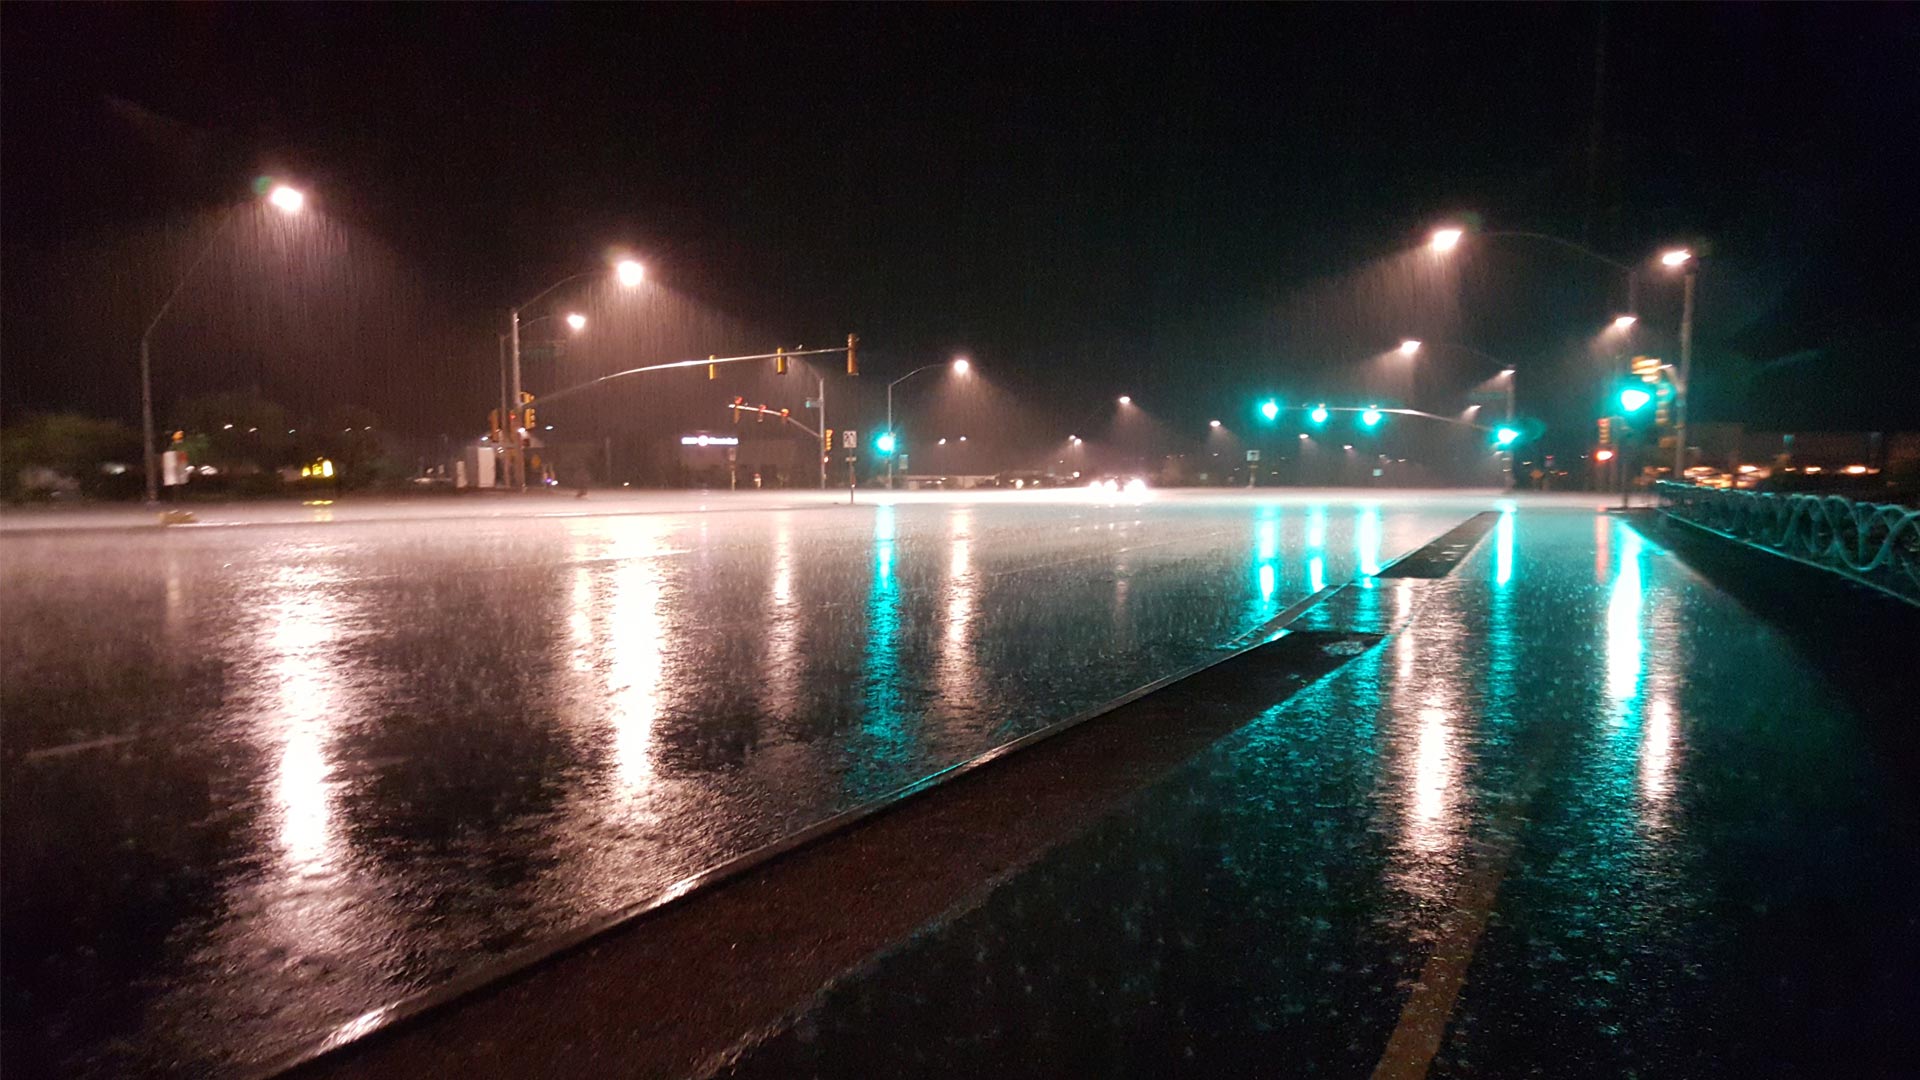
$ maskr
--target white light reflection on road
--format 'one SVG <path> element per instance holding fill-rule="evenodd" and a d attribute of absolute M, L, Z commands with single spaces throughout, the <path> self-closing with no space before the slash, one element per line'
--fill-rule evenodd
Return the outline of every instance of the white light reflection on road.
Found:
<path fill-rule="evenodd" d="M 1610 587 L 1605 640 L 1607 693 L 1617 701 L 1627 701 L 1637 694 L 1642 670 L 1643 650 L 1641 612 L 1644 598 L 1641 568 L 1642 541 L 1638 533 L 1623 523 L 1615 522 L 1619 551 L 1619 567 Z M 1626 718 L 1624 713 L 1616 715 L 1615 723 L 1622 722 Z"/>

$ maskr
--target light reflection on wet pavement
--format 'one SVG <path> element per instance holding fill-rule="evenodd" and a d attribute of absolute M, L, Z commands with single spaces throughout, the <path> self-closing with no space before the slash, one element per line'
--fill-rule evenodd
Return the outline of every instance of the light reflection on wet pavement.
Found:
<path fill-rule="evenodd" d="M 732 1070 L 744 1077 L 877 1075 L 1884 1076 L 1909 1074 L 1920 1046 L 1920 923 L 1911 912 L 1920 865 L 1909 801 L 1874 748 L 1873 726 L 1808 667 L 1787 641 L 1618 518 L 1532 508 L 1508 516 L 1451 577 L 1428 581 L 1382 579 L 1340 592 L 1299 623 L 1390 630 L 1386 641 L 1216 745 L 1086 834 L 833 988 Z"/>
<path fill-rule="evenodd" d="M 1142 503 L 961 501 L 737 513 L 369 522 L 197 530 L 48 533 L 4 536 L 4 774 L 6 1055 L 10 1067 L 75 1074 L 215 1070 L 270 1059 L 374 1007 L 617 908 L 698 870 L 1214 654 L 1311 591 L 1378 567 L 1488 504 L 1487 498 L 1157 498 Z M 1427 799 L 1421 844 L 1449 844 L 1450 786 Z"/>

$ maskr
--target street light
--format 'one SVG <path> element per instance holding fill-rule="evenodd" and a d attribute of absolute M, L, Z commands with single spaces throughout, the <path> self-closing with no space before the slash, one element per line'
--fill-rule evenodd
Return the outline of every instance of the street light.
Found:
<path fill-rule="evenodd" d="M 1127 406 L 1132 404 L 1132 399 L 1130 395 L 1124 395 L 1124 394 L 1118 397 L 1117 401 L 1118 405 Z"/>
<path fill-rule="evenodd" d="M 575 332 L 582 331 L 587 324 L 587 319 L 583 314 L 577 313 L 570 313 L 566 316 L 565 320 L 570 329 Z"/>
<path fill-rule="evenodd" d="M 1452 251 L 1460 242 L 1464 234 L 1464 230 L 1457 227 L 1444 227 L 1435 230 L 1431 235 L 1429 246 L 1433 252 L 1443 254 Z"/>
<path fill-rule="evenodd" d="M 1670 268 L 1682 266 L 1693 259 L 1693 253 L 1687 248 L 1675 248 L 1662 253 L 1660 260 L 1662 265 Z"/>
<path fill-rule="evenodd" d="M 512 411 L 522 403 L 521 348 L 520 343 L 521 311 L 530 307 L 562 286 L 583 278 L 599 274 L 600 270 L 588 270 L 566 276 L 543 289 L 528 300 L 510 309 L 510 332 L 508 337 L 511 381 L 509 401 L 502 401 L 501 415 L 504 423 Z M 633 259 L 621 259 L 613 267 L 616 280 L 623 287 L 630 288 L 641 284 L 644 279 L 644 267 Z M 569 315 L 566 322 L 575 330 L 581 329 L 586 322 L 583 316 Z M 519 441 L 515 439 L 509 465 L 518 465 Z M 518 468 L 517 488 L 525 489 L 524 468 Z M 513 428 L 519 425 L 508 423 L 508 427 Z"/>
<path fill-rule="evenodd" d="M 1210 428 L 1217 429 L 1222 427 L 1222 421 L 1213 418 L 1209 423 Z"/>
<path fill-rule="evenodd" d="M 894 429 L 893 416 L 893 393 L 894 387 L 921 372 L 941 367 L 949 367 L 954 374 L 964 376 L 970 372 L 971 366 L 970 361 L 964 357 L 957 357 L 950 362 L 927 364 L 914 369 L 887 384 L 886 392 L 887 408 L 887 431 L 890 436 Z M 887 486 L 890 491 L 894 485 L 894 458 L 889 453 Z M 944 445 L 944 440 L 939 444 Z"/>
<path fill-rule="evenodd" d="M 159 463 L 153 414 L 150 345 L 152 335 L 198 267 L 211 252 L 237 218 L 237 213 L 227 212 L 213 233 L 185 270 L 143 331 L 140 341 L 141 392 L 146 501 L 150 505 L 158 501 Z M 304 206 L 304 193 L 283 183 L 272 187 L 266 194 L 267 202 L 281 212 L 290 216 L 299 212 Z"/>
<path fill-rule="evenodd" d="M 1615 318 L 1611 325 L 1613 330 L 1617 332 L 1624 332 L 1632 328 L 1637 323 L 1637 316 L 1630 314 L 1623 314 Z"/>
<path fill-rule="evenodd" d="M 1420 349 L 1422 342 L 1416 339 L 1405 339 L 1399 344 L 1398 351 L 1405 356 L 1412 356 Z"/>

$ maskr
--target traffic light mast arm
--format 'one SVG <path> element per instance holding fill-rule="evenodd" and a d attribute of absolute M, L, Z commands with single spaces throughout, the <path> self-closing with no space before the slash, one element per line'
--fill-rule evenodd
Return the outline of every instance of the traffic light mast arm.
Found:
<path fill-rule="evenodd" d="M 726 408 L 736 413 L 743 412 L 753 412 L 763 416 L 775 418 L 795 427 L 817 439 L 823 434 L 818 430 L 810 428 L 801 423 L 790 415 L 783 415 L 782 410 L 772 409 L 762 406 L 739 405 L 727 404 Z"/>
<path fill-rule="evenodd" d="M 734 356 L 691 359 L 636 367 L 604 375 L 588 381 L 544 394 L 542 399 L 549 405 L 557 400 L 613 380 L 650 372 L 752 361 L 772 360 L 782 356 L 789 358 L 814 355 L 843 354 L 849 351 L 847 346 L 825 348 L 781 351 Z"/>
<path fill-rule="evenodd" d="M 1485 432 L 1492 432 L 1497 429 L 1493 426 L 1478 424 L 1452 417 L 1443 416 L 1415 409 L 1396 407 L 1372 407 L 1318 405 L 1293 407 L 1291 411 L 1311 412 L 1315 409 L 1324 409 L 1330 413 L 1340 412 L 1355 413 L 1377 412 L 1383 414 L 1414 416 L 1473 429 Z"/>

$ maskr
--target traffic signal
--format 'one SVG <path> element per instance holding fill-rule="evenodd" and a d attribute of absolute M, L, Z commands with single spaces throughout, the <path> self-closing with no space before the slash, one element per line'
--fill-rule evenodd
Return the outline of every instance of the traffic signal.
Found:
<path fill-rule="evenodd" d="M 1494 441 L 1496 446 L 1503 448 L 1513 445 L 1518 439 L 1521 433 L 1517 429 L 1507 426 L 1503 426 L 1496 429 L 1494 433 Z"/>
<path fill-rule="evenodd" d="M 1621 391 L 1619 395 L 1619 402 L 1624 412 L 1628 414 L 1634 414 L 1647 405 L 1652 399 L 1652 395 L 1646 391 L 1635 387 L 1629 387 Z"/>
<path fill-rule="evenodd" d="M 784 353 L 784 349 L 777 347 L 775 358 L 775 372 L 779 375 L 786 375 L 788 372 L 788 360 Z"/>
<path fill-rule="evenodd" d="M 740 422 L 740 412 L 744 405 L 744 397 L 740 396 L 736 396 L 730 407 L 733 414 L 733 419 L 736 425 Z"/>
<path fill-rule="evenodd" d="M 1270 422 L 1274 421 L 1278 416 L 1280 409 L 1279 403 L 1274 399 L 1268 399 L 1260 405 L 1260 412 L 1263 418 Z"/>
<path fill-rule="evenodd" d="M 875 448 L 881 455 L 891 455 L 895 450 L 897 442 L 894 434 L 890 431 L 881 433 L 875 441 Z"/>
<path fill-rule="evenodd" d="M 536 415 L 535 410 L 531 405 L 525 409 L 524 414 L 525 415 L 524 426 L 530 430 L 534 428 L 536 423 Z"/>
<path fill-rule="evenodd" d="M 1612 423 L 1610 417 L 1601 417 L 1598 421 L 1598 445 L 1603 448 L 1610 447 L 1612 443 Z"/>
<path fill-rule="evenodd" d="M 1631 372 L 1644 382 L 1651 383 L 1658 381 L 1663 364 L 1658 358 L 1643 356 L 1635 356 L 1631 362 Z"/>
<path fill-rule="evenodd" d="M 856 354 L 856 348 L 858 341 L 857 335 L 849 333 L 847 340 L 847 375 L 858 375 L 858 370 Z"/>
<path fill-rule="evenodd" d="M 1323 424 L 1329 419 L 1330 413 L 1324 404 L 1317 405 L 1310 413 L 1309 417 L 1312 422 L 1317 425 Z"/>
<path fill-rule="evenodd" d="M 822 450 L 823 454 L 830 454 L 833 447 L 833 443 L 834 429 L 827 428 L 822 430 Z"/>
<path fill-rule="evenodd" d="M 535 401 L 535 395 L 529 392 L 521 391 L 518 403 L 522 406 L 530 404 Z"/>
<path fill-rule="evenodd" d="M 1370 406 L 1367 410 L 1361 413 L 1360 420 L 1364 427 L 1371 428 L 1376 427 L 1384 417 L 1381 411 L 1375 406 Z"/>
<path fill-rule="evenodd" d="M 756 423 L 763 423 L 765 419 L 767 411 L 766 405 L 762 404 L 756 410 Z"/>
<path fill-rule="evenodd" d="M 717 379 L 717 364 L 713 363 L 716 358 L 715 354 L 710 354 L 709 358 L 710 362 L 708 366 L 708 377 L 710 381 Z"/>
<path fill-rule="evenodd" d="M 790 417 L 790 410 L 787 408 L 782 408 L 779 413 L 780 417 L 783 421 L 787 421 Z"/>
<path fill-rule="evenodd" d="M 501 425 L 500 410 L 496 408 L 489 411 L 489 421 L 488 425 L 491 438 L 497 442 L 501 434 Z"/>

